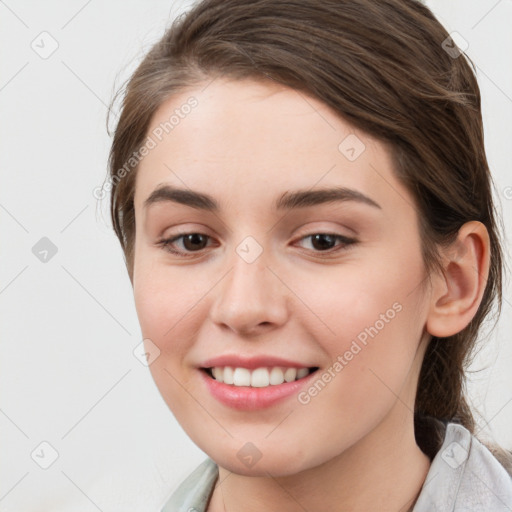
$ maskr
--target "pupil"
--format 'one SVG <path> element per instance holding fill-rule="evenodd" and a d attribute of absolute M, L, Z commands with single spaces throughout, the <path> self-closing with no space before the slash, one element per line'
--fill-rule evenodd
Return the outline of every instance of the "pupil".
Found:
<path fill-rule="evenodd" d="M 318 249 L 329 249 L 333 247 L 334 245 L 335 239 L 336 238 L 331 235 L 325 234 L 318 234 L 313 236 L 313 240 L 312 242 L 314 247 Z M 329 241 L 325 244 L 325 240 Z M 323 243 L 322 240 L 324 240 L 324 241 Z M 319 243 L 316 242 L 321 242 Z"/>
<path fill-rule="evenodd" d="M 203 235 L 195 233 L 194 233 L 186 236 L 185 236 L 183 241 L 184 245 L 187 249 L 187 250 L 191 250 L 198 249 L 198 247 L 193 245 L 199 243 L 201 246 L 201 242 L 200 240 L 203 236 Z M 186 242 L 191 242 L 193 246 L 189 246 L 191 245 Z M 199 247 L 199 249 L 205 248 L 203 247 Z"/>

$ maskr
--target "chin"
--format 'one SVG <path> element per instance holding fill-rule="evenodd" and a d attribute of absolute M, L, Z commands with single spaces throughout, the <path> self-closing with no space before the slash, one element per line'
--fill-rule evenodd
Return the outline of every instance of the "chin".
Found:
<path fill-rule="evenodd" d="M 290 455 L 290 449 L 277 450 L 273 447 L 268 447 L 264 448 L 260 451 L 253 445 L 248 443 L 241 448 L 237 448 L 227 447 L 223 450 L 218 447 L 211 449 L 207 447 L 201 447 L 202 450 L 221 467 L 231 472 L 239 475 L 257 477 L 281 477 L 293 475 L 316 466 L 316 462 L 308 459 L 306 455 L 298 450 L 291 450 L 292 455 Z"/>

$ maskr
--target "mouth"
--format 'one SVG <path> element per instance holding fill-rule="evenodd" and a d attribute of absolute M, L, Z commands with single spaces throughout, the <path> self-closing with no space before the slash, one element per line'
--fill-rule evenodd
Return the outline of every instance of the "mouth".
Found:
<path fill-rule="evenodd" d="M 306 378 L 319 369 L 318 367 L 284 367 L 278 366 L 250 369 L 242 367 L 222 366 L 200 368 L 209 378 L 223 384 L 234 387 L 268 388 L 267 387 L 279 386 L 283 384 L 301 380 Z"/>
<path fill-rule="evenodd" d="M 319 367 L 291 366 L 262 366 L 254 363 L 252 368 L 229 366 L 208 366 L 199 368 L 206 389 L 213 398 L 231 409 L 248 412 L 253 411 L 259 411 L 275 406 L 298 395 L 299 391 L 310 384 Z M 218 364 L 222 364 L 219 360 Z"/>

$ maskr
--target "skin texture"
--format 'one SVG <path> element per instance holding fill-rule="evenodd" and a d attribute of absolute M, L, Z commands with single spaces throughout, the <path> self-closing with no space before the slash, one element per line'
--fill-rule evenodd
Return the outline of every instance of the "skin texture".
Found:
<path fill-rule="evenodd" d="M 431 334 L 445 337 L 461 330 L 475 314 L 482 296 L 490 258 L 486 227 L 476 222 L 466 224 L 460 232 L 456 250 L 446 250 L 446 274 L 428 277 L 421 256 L 418 216 L 412 197 L 394 175 L 388 151 L 383 144 L 354 129 L 319 100 L 271 82 L 233 81 L 218 78 L 168 99 L 154 114 L 148 135 L 193 95 L 199 103 L 141 161 L 137 174 L 135 199 L 136 233 L 133 287 L 138 318 L 148 349 L 161 351 L 149 368 L 164 400 L 191 439 L 219 465 L 220 476 L 207 511 L 303 510 L 408 510 L 420 490 L 431 463 L 415 443 L 413 424 L 415 390 L 424 352 Z M 388 320 L 320 392 L 304 405 L 295 395 L 262 411 L 237 411 L 217 401 L 205 388 L 198 366 L 207 359 L 223 354 L 272 355 L 319 367 L 318 376 L 345 354 L 359 334 L 383 317 Z M 354 201 L 324 203 L 291 211 L 275 211 L 272 205 L 285 191 L 340 186 L 358 190 L 380 205 L 380 209 Z M 162 183 L 210 194 L 221 204 L 215 214 L 172 202 L 158 202 L 145 209 L 142 202 Z M 157 242 L 185 233 L 201 233 L 207 237 L 195 245 L 177 239 L 173 248 L 187 254 L 184 258 L 170 253 Z M 238 255 L 237 246 L 250 235 L 263 251 L 251 264 Z M 325 251 L 310 236 L 320 233 L 330 233 L 358 240 L 345 248 L 338 239 Z M 354 161 L 339 146 L 348 135 L 356 136 L 366 147 Z M 262 456 L 249 468 L 236 455 L 250 441 Z M 388 319 L 394 304 L 400 311 Z"/>

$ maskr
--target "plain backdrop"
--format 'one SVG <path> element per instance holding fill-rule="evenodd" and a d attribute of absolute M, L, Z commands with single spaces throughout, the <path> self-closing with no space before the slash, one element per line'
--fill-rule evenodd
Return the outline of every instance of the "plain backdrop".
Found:
<path fill-rule="evenodd" d="M 130 284 L 108 214 L 108 200 L 97 202 L 92 191 L 104 181 L 110 140 L 106 130 L 106 111 L 113 94 L 174 17 L 192 4 L 184 2 L 128 0 L 103 2 L 96 0 L 46 1 L 0 0 L 0 107 L 1 111 L 0 138 L 0 227 L 1 231 L 0 306 L 2 311 L 0 357 L 0 511 L 156 511 L 180 482 L 206 456 L 186 436 L 163 401 L 147 369 L 132 352 L 142 340 Z M 512 2 L 508 0 L 433 0 L 427 3 L 450 33 L 456 31 L 469 43 L 466 52 L 475 64 L 483 98 L 486 149 L 496 185 L 496 196 L 509 234 L 512 226 L 512 149 Z M 478 415 L 479 432 L 512 449 L 512 393 L 511 292 L 507 286 L 502 317 L 494 332 L 483 340 L 482 349 L 473 364 L 469 390 Z"/>

